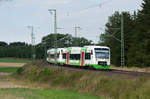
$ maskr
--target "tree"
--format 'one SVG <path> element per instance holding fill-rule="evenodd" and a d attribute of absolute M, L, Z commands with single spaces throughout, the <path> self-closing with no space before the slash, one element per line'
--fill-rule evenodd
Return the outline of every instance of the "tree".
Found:
<path fill-rule="evenodd" d="M 29 45 L 24 42 L 12 42 L 14 43 L 10 43 L 9 46 L 24 46 Z"/>
<path fill-rule="evenodd" d="M 83 37 L 74 38 L 73 36 L 72 41 L 72 46 L 76 46 L 82 47 L 86 45 L 93 45 L 92 41 L 87 39 Z M 78 45 L 76 45 L 76 44 L 77 44 Z"/>
<path fill-rule="evenodd" d="M 138 13 L 136 21 L 136 26 L 133 30 L 134 34 L 132 37 L 132 43 L 130 43 L 130 47 L 128 56 L 130 60 L 128 61 L 128 65 L 133 66 L 142 67 L 146 67 L 150 65 L 150 60 L 149 62 L 150 58 L 150 1 L 148 0 L 144 0 L 144 1 L 141 6 L 142 8 L 142 10 L 139 10 Z"/>
<path fill-rule="evenodd" d="M 75 38 L 73 37 L 69 34 L 57 34 L 57 44 L 57 48 L 61 48 L 74 46 L 78 46 L 91 45 L 92 43 L 92 41 L 91 40 L 87 40 L 87 39 L 83 37 L 79 38 Z M 54 43 L 56 43 L 55 40 L 55 36 L 56 34 L 51 34 L 42 38 L 42 44 L 46 44 L 46 48 L 54 48 L 55 47 Z"/>
<path fill-rule="evenodd" d="M 7 46 L 8 44 L 6 42 L 0 41 L 0 46 Z"/>
<path fill-rule="evenodd" d="M 70 45 L 72 44 L 71 41 L 72 36 L 68 34 L 51 34 L 49 35 L 48 35 L 42 38 L 42 40 L 41 44 L 46 44 L 46 48 L 55 48 L 55 44 L 57 43 L 57 47 L 61 47 L 59 48 L 64 47 L 72 46 Z M 55 39 L 55 35 L 57 35 L 57 42 Z"/>
<path fill-rule="evenodd" d="M 127 55 L 128 51 L 130 46 L 129 46 L 131 38 L 131 35 L 133 35 L 132 30 L 132 29 L 134 26 L 134 19 L 130 13 L 128 12 L 123 12 L 120 14 L 119 12 L 115 12 L 112 16 L 109 17 L 108 23 L 106 23 L 106 27 L 105 32 L 104 34 L 100 35 L 100 39 L 101 45 L 109 46 L 111 50 L 111 57 L 112 61 L 111 59 L 112 64 L 117 65 L 115 66 L 120 66 L 120 59 L 121 55 L 120 57 L 121 41 L 120 42 L 121 38 L 121 28 L 120 30 L 121 24 L 121 16 L 123 13 L 124 19 L 124 29 L 125 45 L 125 54 L 126 64 L 128 60 Z"/>

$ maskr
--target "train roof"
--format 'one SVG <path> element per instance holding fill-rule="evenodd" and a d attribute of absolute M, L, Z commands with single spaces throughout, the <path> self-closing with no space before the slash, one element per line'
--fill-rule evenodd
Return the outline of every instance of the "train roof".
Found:
<path fill-rule="evenodd" d="M 57 50 L 64 50 L 68 48 L 66 48 L 57 48 Z"/>
<path fill-rule="evenodd" d="M 84 48 L 92 49 L 97 48 L 104 48 L 111 49 L 109 47 L 105 46 L 100 46 L 88 45 L 89 46 L 79 47 L 75 47 L 61 48 L 57 48 L 57 51 L 63 50 L 63 51 L 71 49 L 72 50 L 76 50 L 77 49 L 78 50 Z M 56 51 L 53 47 L 52 49 L 48 49 L 47 52 L 55 52 Z"/>
<path fill-rule="evenodd" d="M 83 48 L 81 47 L 67 47 L 70 48 Z"/>
<path fill-rule="evenodd" d="M 108 48 L 109 50 L 109 47 L 105 46 L 98 46 L 91 45 L 87 46 L 83 46 L 86 48 Z"/>
<path fill-rule="evenodd" d="M 54 53 L 56 51 L 53 47 L 52 49 L 48 49 L 47 52 L 51 52 Z M 63 51 L 68 49 L 66 48 L 57 48 L 57 52 L 63 50 Z"/>

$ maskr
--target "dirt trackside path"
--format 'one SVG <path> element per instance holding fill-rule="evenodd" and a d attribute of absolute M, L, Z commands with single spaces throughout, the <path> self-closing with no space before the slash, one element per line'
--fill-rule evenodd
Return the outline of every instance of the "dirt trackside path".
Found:
<path fill-rule="evenodd" d="M 14 83 L 14 82 L 7 79 L 8 76 L 12 74 L 10 73 L 8 73 L 0 72 L 0 88 L 26 88 L 24 86 L 20 86 L 20 85 Z M 25 63 L 8 63 L 0 62 L 0 67 L 21 67 L 25 65 Z"/>
<path fill-rule="evenodd" d="M 8 63 L 0 62 L 0 67 L 21 67 L 25 65 L 27 63 Z"/>
<path fill-rule="evenodd" d="M 0 79 L 0 88 L 20 88 L 21 86 L 16 85 L 13 83 L 9 81 L 4 79 Z"/>
<path fill-rule="evenodd" d="M 10 73 L 4 73 L 0 72 L 0 88 L 15 88 L 17 86 L 11 82 L 7 80 L 6 76 L 10 75 Z"/>
<path fill-rule="evenodd" d="M 15 83 L 7 79 L 7 75 L 8 76 L 12 73 L 4 73 L 0 72 L 0 88 L 27 88 L 24 86 L 22 86 Z"/>

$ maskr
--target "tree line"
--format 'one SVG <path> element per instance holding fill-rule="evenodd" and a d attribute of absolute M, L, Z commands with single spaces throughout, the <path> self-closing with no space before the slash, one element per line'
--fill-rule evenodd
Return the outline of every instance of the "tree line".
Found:
<path fill-rule="evenodd" d="M 42 38 L 42 41 L 38 44 L 33 46 L 30 44 L 28 44 L 24 42 L 13 42 L 8 44 L 7 42 L 0 41 L 0 57 L 6 57 L 23 58 L 32 58 L 32 54 L 36 53 L 35 54 L 37 59 L 40 59 L 45 58 L 46 51 L 51 48 L 55 48 L 55 44 L 57 43 L 57 48 L 63 48 L 73 46 L 78 46 L 91 45 L 93 44 L 92 41 L 87 39 L 83 37 L 80 37 L 76 38 L 71 36 L 73 35 L 67 34 L 52 34 L 48 35 Z M 57 37 L 57 39 L 54 38 Z"/>
<path fill-rule="evenodd" d="M 28 43 L 20 42 L 14 42 L 9 44 L 5 42 L 2 42 L 1 40 L 0 45 L 0 57 L 8 57 L 23 58 L 30 58 L 31 52 L 30 51 L 31 49 L 31 45 L 26 44 Z"/>
<path fill-rule="evenodd" d="M 105 45 L 110 47 L 111 49 L 111 57 L 112 64 L 119 66 L 120 66 L 120 57 L 121 45 L 119 41 L 121 37 L 120 33 L 121 19 L 121 15 L 123 15 L 124 19 L 124 30 L 125 48 L 125 65 L 129 67 L 146 67 L 150 66 L 150 0 L 144 0 L 142 4 L 141 5 L 141 10 L 139 10 L 133 14 L 131 14 L 128 12 L 121 12 L 123 13 L 116 12 L 111 16 L 110 16 L 108 21 L 106 24 L 105 31 L 100 37 L 100 42 L 99 40 L 100 45 Z"/>

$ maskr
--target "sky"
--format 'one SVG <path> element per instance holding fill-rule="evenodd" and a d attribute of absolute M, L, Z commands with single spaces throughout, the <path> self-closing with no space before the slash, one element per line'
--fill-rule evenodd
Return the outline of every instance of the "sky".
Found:
<path fill-rule="evenodd" d="M 60 28 L 64 28 L 62 29 L 57 29 L 58 33 L 66 34 L 70 34 L 74 36 L 74 28 L 72 27 L 78 26 L 82 28 L 77 31 L 78 32 L 77 36 L 80 37 L 84 37 L 96 43 L 98 42 L 100 34 L 104 32 L 106 22 L 108 22 L 108 16 L 110 16 L 116 11 L 129 11 L 131 14 L 141 8 L 140 6 L 142 2 L 142 0 L 10 0 L 4 1 L 6 0 L 0 0 L 0 13 L 1 11 L 0 18 L 0 41 L 11 42 L 17 42 L 19 41 L 24 42 L 31 43 L 31 30 L 26 26 L 34 26 L 35 41 L 37 45 L 37 43 L 41 42 L 42 37 L 54 32 L 54 15 L 50 13 L 49 13 L 48 9 L 56 9 L 57 11 L 57 27 Z"/>

